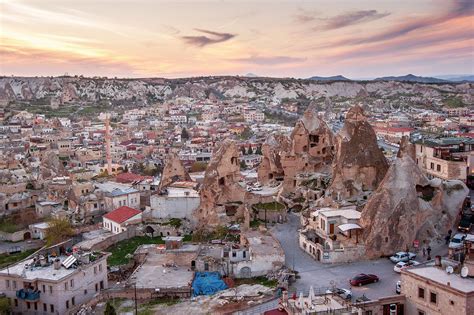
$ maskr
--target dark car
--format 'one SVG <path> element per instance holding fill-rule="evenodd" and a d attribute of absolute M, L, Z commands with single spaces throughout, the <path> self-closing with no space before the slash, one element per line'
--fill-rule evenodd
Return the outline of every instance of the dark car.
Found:
<path fill-rule="evenodd" d="M 474 217 L 471 215 L 467 215 L 467 214 L 462 216 L 458 226 L 458 230 L 463 232 L 467 233 L 471 230 L 472 222 Z"/>
<path fill-rule="evenodd" d="M 378 282 L 379 280 L 378 276 L 371 274 L 360 274 L 354 277 L 349 281 L 352 286 L 361 286 L 366 284 Z"/>

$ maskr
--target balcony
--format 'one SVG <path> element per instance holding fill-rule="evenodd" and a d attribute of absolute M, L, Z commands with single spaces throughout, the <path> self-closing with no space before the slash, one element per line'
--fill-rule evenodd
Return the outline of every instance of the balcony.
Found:
<path fill-rule="evenodd" d="M 31 289 L 21 289 L 17 291 L 16 292 L 16 297 L 22 300 L 25 300 L 31 302 L 35 302 L 39 300 L 40 298 L 40 291 Z"/>

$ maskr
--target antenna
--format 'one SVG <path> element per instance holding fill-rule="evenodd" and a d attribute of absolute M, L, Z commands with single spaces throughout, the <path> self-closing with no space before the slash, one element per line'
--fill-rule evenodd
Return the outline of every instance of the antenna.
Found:
<path fill-rule="evenodd" d="M 446 271 L 448 274 L 452 274 L 454 271 L 453 267 L 452 266 L 448 266 L 447 268 L 446 266 Z"/>
<path fill-rule="evenodd" d="M 461 277 L 466 278 L 468 276 L 469 272 L 469 270 L 467 266 L 465 266 L 461 268 Z"/>

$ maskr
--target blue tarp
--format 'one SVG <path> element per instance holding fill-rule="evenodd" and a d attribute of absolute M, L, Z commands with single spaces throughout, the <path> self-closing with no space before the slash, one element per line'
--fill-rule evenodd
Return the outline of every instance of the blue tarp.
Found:
<path fill-rule="evenodd" d="M 193 290 L 193 296 L 202 295 L 210 295 L 214 294 L 219 291 L 224 290 L 228 288 L 224 281 L 221 278 L 220 274 L 217 272 L 196 272 L 194 280 L 192 284 Z"/>

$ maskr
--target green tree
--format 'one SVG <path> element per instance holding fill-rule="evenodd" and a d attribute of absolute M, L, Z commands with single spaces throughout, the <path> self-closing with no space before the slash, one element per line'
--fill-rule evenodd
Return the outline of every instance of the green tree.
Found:
<path fill-rule="evenodd" d="M 243 147 L 242 145 L 241 149 L 242 155 L 246 155 L 247 153 L 244 145 Z"/>
<path fill-rule="evenodd" d="M 249 146 L 247 154 L 249 155 L 253 154 L 253 150 L 251 146 Z"/>
<path fill-rule="evenodd" d="M 109 301 L 106 303 L 106 307 L 105 310 L 104 315 L 116 315 L 116 313 L 115 309 Z"/>
<path fill-rule="evenodd" d="M 0 297 L 0 315 L 6 315 L 11 314 L 11 307 L 9 299 L 5 297 Z"/>
<path fill-rule="evenodd" d="M 262 147 L 261 146 L 257 147 L 257 148 L 255 152 L 255 154 L 262 155 Z"/>
<path fill-rule="evenodd" d="M 48 223 L 48 228 L 46 229 L 46 233 L 45 237 L 47 245 L 51 246 L 52 245 L 59 243 L 68 239 L 73 235 L 74 235 L 74 231 L 70 223 L 67 219 L 56 218 L 52 218 Z"/>
<path fill-rule="evenodd" d="M 247 168 L 247 166 L 244 160 L 241 160 L 240 163 L 240 169 L 243 170 Z"/>

